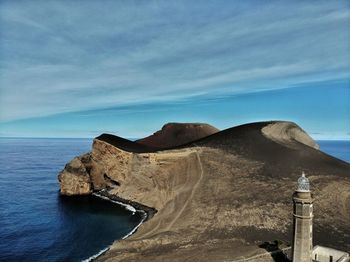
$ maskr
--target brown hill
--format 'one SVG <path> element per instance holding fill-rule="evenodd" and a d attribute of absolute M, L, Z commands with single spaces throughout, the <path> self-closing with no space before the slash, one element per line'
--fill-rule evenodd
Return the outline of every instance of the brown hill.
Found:
<path fill-rule="evenodd" d="M 296 185 L 296 181 L 303 170 L 307 173 L 314 196 L 314 243 L 350 251 L 350 164 L 337 159 L 317 150 L 318 146 L 303 130 L 294 123 L 274 121 L 248 124 L 228 129 L 172 149 L 156 151 L 139 147 L 135 148 L 135 143 L 119 139 L 108 140 L 105 136 L 95 139 L 91 153 L 73 159 L 59 175 L 61 193 L 69 195 L 86 194 L 103 189 L 111 195 L 136 202 L 154 208 L 158 211 L 154 216 L 141 226 L 135 234 L 128 238 L 114 243 L 108 252 L 96 260 L 100 261 L 233 261 L 267 253 L 264 249 L 258 248 L 261 243 L 278 239 L 290 244 L 292 237 L 292 204 L 291 197 Z M 251 261 L 273 261 L 272 257 L 268 254 Z"/>
<path fill-rule="evenodd" d="M 138 143 L 147 146 L 161 148 L 169 148 L 177 146 L 191 142 L 213 134 L 218 132 L 219 130 L 211 125 L 200 123 L 168 123 L 163 126 L 162 129 L 156 132 L 152 135 L 142 139 L 135 141 Z"/>
<path fill-rule="evenodd" d="M 283 121 L 272 121 L 270 122 L 263 122 L 247 124 L 227 129 L 223 131 L 195 142 L 191 143 L 185 146 L 195 146 L 215 148 L 249 159 L 264 163 L 264 169 L 267 175 L 279 177 L 283 177 L 292 172 L 299 172 L 312 170 L 315 172 L 326 173 L 329 175 L 337 175 L 349 177 L 348 169 L 350 164 L 326 154 L 319 150 L 319 146 L 312 139 L 307 133 L 294 123 Z"/>

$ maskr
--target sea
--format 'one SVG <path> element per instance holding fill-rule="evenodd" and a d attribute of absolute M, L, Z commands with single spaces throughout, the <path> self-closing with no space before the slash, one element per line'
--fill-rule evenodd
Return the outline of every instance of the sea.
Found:
<path fill-rule="evenodd" d="M 320 146 L 320 150 L 330 155 L 340 159 L 348 163 L 350 163 L 350 140 L 316 140 L 317 144 Z"/>
<path fill-rule="evenodd" d="M 126 209 L 108 201 L 93 196 L 77 197 L 60 197 L 59 192 L 59 186 L 57 178 L 58 172 L 63 169 L 66 163 L 76 156 L 89 151 L 92 143 L 92 139 L 44 139 L 0 138 L 0 261 L 80 261 L 85 260 L 109 246 L 115 239 L 120 239 L 131 231 L 140 222 L 141 218 L 138 213 L 134 215 Z"/>
<path fill-rule="evenodd" d="M 82 261 L 88 259 L 103 250 L 115 240 L 120 239 L 126 235 L 138 225 L 142 218 L 137 213 L 133 215 L 130 211 L 113 203 L 93 196 L 75 197 L 61 197 L 58 191 L 59 187 L 57 177 L 59 171 L 63 169 L 64 165 L 74 157 L 89 151 L 92 143 L 91 139 L 35 138 L 0 138 L 0 261 Z M 323 151 L 350 163 L 350 141 L 324 141 L 317 141 Z"/>

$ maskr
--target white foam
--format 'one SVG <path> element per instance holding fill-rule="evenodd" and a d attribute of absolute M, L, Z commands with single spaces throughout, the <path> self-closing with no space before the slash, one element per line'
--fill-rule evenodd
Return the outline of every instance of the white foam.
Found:
<path fill-rule="evenodd" d="M 89 262 L 95 259 L 110 249 L 109 248 L 108 246 L 107 248 L 103 249 L 96 254 L 82 261 L 83 262 Z"/>
<path fill-rule="evenodd" d="M 140 222 L 137 226 L 135 226 L 133 230 L 123 237 L 120 239 L 125 239 L 131 235 L 136 232 L 136 231 L 142 224 L 146 219 L 147 217 L 147 213 L 143 210 L 137 210 L 132 206 L 118 201 L 112 200 L 107 197 L 100 195 L 97 193 L 93 193 L 93 195 L 100 198 L 123 206 L 127 209 L 133 213 L 133 215 L 137 212 L 143 213 L 142 214 L 142 218 Z M 104 253 L 109 250 L 110 247 L 106 247 L 108 248 L 103 249 L 96 254 L 82 261 L 83 262 L 88 262 L 92 261 Z"/>
<path fill-rule="evenodd" d="M 121 238 L 124 239 L 125 239 L 134 233 L 135 233 L 136 230 L 140 227 L 147 217 L 147 213 L 146 212 L 142 210 L 138 210 L 138 212 L 142 213 L 142 218 L 140 222 L 133 230 L 123 237 Z"/>
<path fill-rule="evenodd" d="M 113 200 L 107 197 L 101 195 L 97 193 L 93 193 L 93 195 L 105 200 L 118 204 L 125 207 L 125 209 L 126 209 L 132 212 L 134 216 L 134 214 L 135 214 L 137 210 L 132 206 L 115 200 Z"/>

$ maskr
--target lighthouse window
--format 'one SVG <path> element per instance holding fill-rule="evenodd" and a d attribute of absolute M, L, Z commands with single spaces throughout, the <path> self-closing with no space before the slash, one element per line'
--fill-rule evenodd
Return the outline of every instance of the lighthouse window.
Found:
<path fill-rule="evenodd" d="M 333 256 L 330 256 L 330 257 L 329 261 L 332 262 L 333 262 Z"/>
<path fill-rule="evenodd" d="M 302 212 L 302 206 L 299 204 L 297 204 L 296 207 L 296 213 L 299 214 Z"/>

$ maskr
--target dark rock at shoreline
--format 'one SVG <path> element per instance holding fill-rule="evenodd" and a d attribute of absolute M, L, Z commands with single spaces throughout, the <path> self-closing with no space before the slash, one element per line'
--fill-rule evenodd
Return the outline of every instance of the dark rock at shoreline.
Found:
<path fill-rule="evenodd" d="M 144 205 L 137 202 L 121 198 L 116 195 L 111 194 L 106 190 L 102 190 L 98 192 L 98 195 L 105 197 L 111 200 L 126 204 L 131 206 L 138 210 L 144 211 L 147 215 L 145 220 L 143 221 L 145 222 L 153 217 L 157 212 L 158 211 L 154 208 Z"/>

